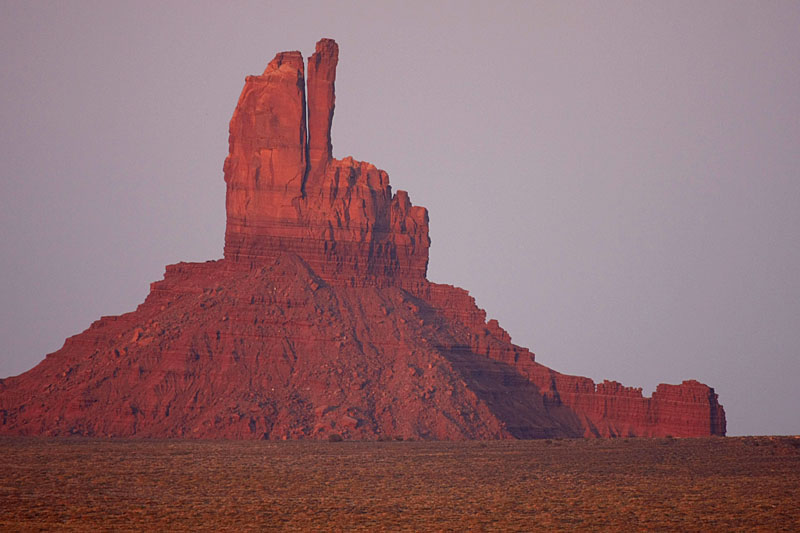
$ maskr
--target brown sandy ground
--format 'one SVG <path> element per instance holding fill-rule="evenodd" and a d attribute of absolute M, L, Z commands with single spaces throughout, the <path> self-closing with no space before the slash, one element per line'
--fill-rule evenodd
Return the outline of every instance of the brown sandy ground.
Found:
<path fill-rule="evenodd" d="M 519 530 L 563 530 L 800 531 L 800 438 L 774 437 L 456 442 L 299 442 L 171 441 L 14 438 L 0 438 L 0 531 L 173 530 L 425 530 L 444 531 Z"/>

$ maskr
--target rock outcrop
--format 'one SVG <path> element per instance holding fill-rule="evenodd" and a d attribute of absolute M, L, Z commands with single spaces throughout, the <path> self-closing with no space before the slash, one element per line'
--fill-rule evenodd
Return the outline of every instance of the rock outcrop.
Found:
<path fill-rule="evenodd" d="M 302 57 L 298 51 L 277 54 L 262 76 L 248 76 L 230 125 L 230 151 L 224 166 L 227 195 L 226 259 L 247 269 L 275 258 L 282 253 L 293 253 L 303 258 L 312 269 L 328 281 L 342 285 L 387 284 L 412 286 L 424 282 L 428 257 L 428 215 L 424 208 L 411 205 L 407 193 L 400 191 L 393 195 L 387 174 L 373 165 L 348 158 L 334 161 L 330 136 L 335 97 L 334 84 L 339 48 L 333 40 L 322 39 L 309 59 L 308 102 L 308 129 L 306 125 L 305 87 Z"/>
<path fill-rule="evenodd" d="M 309 59 L 307 84 L 300 52 L 280 52 L 260 76 L 248 76 L 230 125 L 230 152 L 224 164 L 227 220 L 223 260 L 168 266 L 163 280 L 152 284 L 149 296 L 135 311 L 118 317 L 103 317 L 25 374 L 0 380 L 0 434 L 221 438 L 324 438 L 333 433 L 364 439 L 397 436 L 434 439 L 725 435 L 725 415 L 713 389 L 695 381 L 660 386 L 650 398 L 617 383 L 560 374 L 536 362 L 533 352 L 516 345 L 495 320 L 489 320 L 464 289 L 426 281 L 429 244 L 427 210 L 412 205 L 406 191 L 392 192 L 387 173 L 366 162 L 332 158 L 331 127 L 338 48 L 334 40 L 322 39 Z"/>

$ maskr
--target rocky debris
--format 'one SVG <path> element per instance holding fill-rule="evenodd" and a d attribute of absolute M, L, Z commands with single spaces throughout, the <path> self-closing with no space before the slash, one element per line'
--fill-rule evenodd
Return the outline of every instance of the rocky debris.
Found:
<path fill-rule="evenodd" d="M 558 373 L 536 362 L 533 352 L 515 345 L 496 320 L 489 320 L 466 290 L 427 281 L 428 215 L 425 208 L 413 206 L 406 191 L 392 192 L 387 174 L 370 163 L 333 159 L 330 137 L 338 48 L 334 40 L 322 39 L 309 59 L 307 91 L 302 55 L 298 52 L 279 53 L 260 76 L 248 76 L 230 124 L 230 152 L 224 164 L 227 218 L 224 260 L 168 265 L 164 279 L 152 284 L 149 296 L 135 311 L 116 317 L 103 317 L 25 374 L 0 381 L 0 434 L 263 439 L 327 438 L 331 435 L 363 439 L 484 439 L 513 438 L 725 435 L 725 415 L 713 389 L 695 381 L 659 386 L 651 398 L 643 398 L 641 390 Z"/>

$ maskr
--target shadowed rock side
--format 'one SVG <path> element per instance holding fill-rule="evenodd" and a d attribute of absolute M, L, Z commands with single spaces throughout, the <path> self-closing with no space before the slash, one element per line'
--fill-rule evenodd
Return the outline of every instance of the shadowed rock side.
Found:
<path fill-rule="evenodd" d="M 490 321 L 465 290 L 426 281 L 429 242 L 427 210 L 412 205 L 405 191 L 392 192 L 387 174 L 368 163 L 333 159 L 330 137 L 338 47 L 333 40 L 322 39 L 309 59 L 307 86 L 300 52 L 279 53 L 261 76 L 248 76 L 230 125 L 230 152 L 225 162 L 227 221 L 224 260 L 168 266 L 163 280 L 152 284 L 149 296 L 133 313 L 100 319 L 30 371 L 0 381 L 0 434 L 224 438 L 325 438 L 333 432 L 349 438 L 405 437 L 439 439 L 725 435 L 725 415 L 712 388 L 695 381 L 660 386 L 650 399 L 638 389 L 561 374 L 535 362 L 532 352 L 516 345 L 494 319 Z"/>

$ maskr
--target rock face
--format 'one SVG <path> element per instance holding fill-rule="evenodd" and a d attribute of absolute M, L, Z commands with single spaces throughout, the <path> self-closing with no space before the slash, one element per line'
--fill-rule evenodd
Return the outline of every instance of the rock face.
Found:
<path fill-rule="evenodd" d="M 534 353 L 516 345 L 494 319 L 490 321 L 465 290 L 426 281 L 429 241 L 427 210 L 412 205 L 405 191 L 392 192 L 387 174 L 368 163 L 333 159 L 330 138 L 338 48 L 334 40 L 322 39 L 309 59 L 307 84 L 300 52 L 280 52 L 260 76 L 248 76 L 230 125 L 230 152 L 224 164 L 227 217 L 224 259 L 168 266 L 163 280 L 152 284 L 149 296 L 135 311 L 118 317 L 103 317 L 25 374 L 0 380 L 0 434 L 223 438 L 324 438 L 333 433 L 364 439 L 397 436 L 434 439 L 725 435 L 725 415 L 713 389 L 695 381 L 659 386 L 651 398 L 613 381 L 596 384 L 588 378 L 564 375 L 535 362 Z"/>

